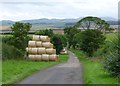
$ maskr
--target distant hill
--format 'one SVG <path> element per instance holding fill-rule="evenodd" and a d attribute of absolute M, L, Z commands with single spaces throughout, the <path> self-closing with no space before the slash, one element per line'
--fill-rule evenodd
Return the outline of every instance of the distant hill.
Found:
<path fill-rule="evenodd" d="M 18 21 L 21 22 L 27 23 L 26 22 L 32 23 L 32 25 L 36 25 L 45 26 L 52 28 L 64 28 L 66 26 L 72 26 L 81 19 L 83 18 L 81 16 L 80 18 L 72 19 L 51 19 L 43 18 L 39 19 L 25 20 Z M 117 19 L 110 17 L 101 17 L 101 19 L 103 19 L 107 21 L 110 25 L 117 25 L 118 21 L 117 23 Z M 15 23 L 15 21 L 7 20 L 4 20 L 0 21 L 0 23 L 3 25 L 11 25 Z"/>

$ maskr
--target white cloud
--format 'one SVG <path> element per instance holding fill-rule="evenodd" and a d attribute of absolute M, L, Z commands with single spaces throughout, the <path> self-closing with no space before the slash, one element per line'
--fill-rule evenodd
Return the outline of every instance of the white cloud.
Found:
<path fill-rule="evenodd" d="M 0 11 L 0 16 L 1 20 L 19 20 L 30 19 L 47 18 L 78 18 L 78 17 L 91 15 L 96 16 L 107 16 L 117 18 L 118 14 L 118 1 L 120 0 L 85 0 L 87 1 L 79 0 L 47 0 L 37 0 L 39 1 L 33 0 L 35 1 L 31 0 L 20 0 L 16 1 L 12 0 L 1 0 Z"/>

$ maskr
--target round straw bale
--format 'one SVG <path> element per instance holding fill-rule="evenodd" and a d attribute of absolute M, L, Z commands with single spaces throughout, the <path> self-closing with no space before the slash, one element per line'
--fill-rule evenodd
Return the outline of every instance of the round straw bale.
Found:
<path fill-rule="evenodd" d="M 31 60 L 35 60 L 34 56 L 36 55 L 28 55 L 28 58 Z"/>
<path fill-rule="evenodd" d="M 35 60 L 40 61 L 41 61 L 42 57 L 41 55 L 36 55 L 34 56 Z"/>
<path fill-rule="evenodd" d="M 49 60 L 54 61 L 56 61 L 58 59 L 58 55 L 54 54 L 50 55 L 49 56 Z"/>
<path fill-rule="evenodd" d="M 37 54 L 38 50 L 37 48 L 29 48 L 28 51 L 30 54 Z"/>
<path fill-rule="evenodd" d="M 56 54 L 56 49 L 51 48 L 47 48 L 46 51 L 47 54 Z"/>
<path fill-rule="evenodd" d="M 42 60 L 45 61 L 49 61 L 49 55 L 47 54 L 42 54 Z"/>
<path fill-rule="evenodd" d="M 53 44 L 52 44 L 49 42 L 43 42 L 42 45 L 43 47 L 48 48 L 53 48 Z"/>
<path fill-rule="evenodd" d="M 40 36 L 38 35 L 33 35 L 33 36 L 32 40 L 35 41 L 40 41 Z"/>
<path fill-rule="evenodd" d="M 38 49 L 38 54 L 46 54 L 46 49 L 43 47 L 39 48 Z"/>
<path fill-rule="evenodd" d="M 42 46 L 42 42 L 40 41 L 36 41 L 36 45 L 37 47 L 41 47 Z"/>
<path fill-rule="evenodd" d="M 47 36 L 40 36 L 40 40 L 44 42 L 50 42 L 50 38 Z"/>
<path fill-rule="evenodd" d="M 26 51 L 27 53 L 29 48 L 27 47 L 26 47 Z"/>
<path fill-rule="evenodd" d="M 36 47 L 36 41 L 29 41 L 28 43 L 28 47 Z"/>

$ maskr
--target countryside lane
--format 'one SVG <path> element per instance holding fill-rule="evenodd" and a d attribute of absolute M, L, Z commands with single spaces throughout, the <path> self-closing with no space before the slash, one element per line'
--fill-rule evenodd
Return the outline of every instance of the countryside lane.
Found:
<path fill-rule="evenodd" d="M 48 68 L 44 70 L 41 70 L 41 71 L 34 74 L 19 82 L 18 84 L 83 84 L 82 77 L 82 65 L 74 54 L 75 53 L 73 53 L 69 51 L 69 58 L 67 62 L 66 63 L 62 63 L 52 67 Z"/>

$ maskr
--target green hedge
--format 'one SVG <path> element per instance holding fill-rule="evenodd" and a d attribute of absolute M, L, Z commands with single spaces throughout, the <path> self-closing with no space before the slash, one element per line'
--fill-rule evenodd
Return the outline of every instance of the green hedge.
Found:
<path fill-rule="evenodd" d="M 120 39 L 116 38 L 115 39 L 108 43 L 109 44 L 106 44 L 110 46 L 107 48 L 106 56 L 105 54 L 104 68 L 110 72 L 113 76 L 117 76 L 120 77 L 120 57 L 119 53 L 120 47 L 119 40 Z"/>
<path fill-rule="evenodd" d="M 23 57 L 23 51 L 20 50 L 11 45 L 5 44 L 7 43 L 2 43 L 2 58 L 3 60 L 8 59 L 15 59 Z"/>

